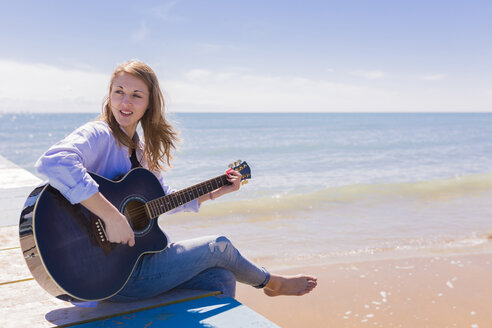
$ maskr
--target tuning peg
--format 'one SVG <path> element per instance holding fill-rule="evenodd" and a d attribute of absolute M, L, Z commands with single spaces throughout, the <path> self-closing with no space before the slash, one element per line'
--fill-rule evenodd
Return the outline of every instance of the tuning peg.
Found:
<path fill-rule="evenodd" d="M 243 162 L 239 159 L 236 161 L 237 165 L 239 165 Z"/>
<path fill-rule="evenodd" d="M 228 167 L 232 169 L 234 165 L 233 164 L 229 164 Z"/>

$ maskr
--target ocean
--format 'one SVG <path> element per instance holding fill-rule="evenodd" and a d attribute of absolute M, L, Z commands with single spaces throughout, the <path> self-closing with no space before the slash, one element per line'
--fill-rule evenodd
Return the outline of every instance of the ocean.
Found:
<path fill-rule="evenodd" d="M 188 213 L 160 217 L 160 224 L 173 241 L 213 234 L 227 235 L 244 254 L 274 269 L 375 259 L 485 252 L 492 250 L 492 114 L 316 114 L 312 113 L 280 114 L 223 114 L 171 113 L 169 118 L 180 132 L 182 141 L 173 161 L 173 167 L 164 174 L 169 185 L 180 189 L 222 174 L 230 163 L 239 159 L 247 162 L 252 169 L 252 179 L 237 192 L 203 204 L 199 214 Z M 96 114 L 0 114 L 0 154 L 16 164 L 36 174 L 33 163 L 51 145 L 85 122 L 95 118 Z"/>

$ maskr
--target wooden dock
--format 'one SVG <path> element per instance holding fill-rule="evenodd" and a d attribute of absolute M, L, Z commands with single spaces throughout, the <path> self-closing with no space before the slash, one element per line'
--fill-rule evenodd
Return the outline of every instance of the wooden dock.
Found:
<path fill-rule="evenodd" d="M 0 287 L 0 327 L 143 327 L 277 327 L 276 325 L 232 298 L 228 297 L 220 297 L 220 292 L 198 290 L 176 289 L 154 298 L 128 303 L 100 302 L 94 307 L 85 307 L 75 306 L 71 303 L 62 301 L 46 293 L 33 279 L 22 257 L 18 239 L 17 226 L 0 228 Z"/>
<path fill-rule="evenodd" d="M 103 301 L 94 304 L 86 303 L 84 307 L 60 300 L 45 292 L 35 281 L 25 263 L 19 243 L 18 224 L 20 213 L 26 197 L 33 188 L 41 182 L 38 178 L 0 156 L 0 203 L 1 207 L 0 218 L 0 327 L 82 327 L 86 328 L 101 327 L 279 327 L 257 313 L 230 297 L 220 297 L 220 292 L 199 290 L 175 289 L 153 298 L 127 303 L 118 303 Z"/>
<path fill-rule="evenodd" d="M 26 170 L 14 164 L 4 157 L 0 156 L 0 205 L 1 211 L 0 222 L 0 226 L 17 225 L 19 220 L 19 214 L 23 206 L 27 196 L 34 188 L 42 182 L 42 180 Z"/>

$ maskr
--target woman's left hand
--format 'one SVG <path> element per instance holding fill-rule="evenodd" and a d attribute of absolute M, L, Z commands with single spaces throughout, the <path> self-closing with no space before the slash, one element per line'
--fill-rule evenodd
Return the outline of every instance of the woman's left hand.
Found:
<path fill-rule="evenodd" d="M 200 205 L 203 201 L 215 199 L 223 195 L 240 189 L 242 174 L 232 169 L 225 171 L 227 176 L 226 180 L 232 184 L 225 185 L 211 192 L 206 195 L 201 196 L 197 199 Z"/>
<path fill-rule="evenodd" d="M 226 171 L 227 176 L 227 180 L 231 183 L 231 185 L 227 185 L 220 188 L 225 193 L 227 193 L 239 190 L 241 185 L 241 180 L 242 176 L 241 173 L 232 169 L 228 169 L 230 170 Z"/>

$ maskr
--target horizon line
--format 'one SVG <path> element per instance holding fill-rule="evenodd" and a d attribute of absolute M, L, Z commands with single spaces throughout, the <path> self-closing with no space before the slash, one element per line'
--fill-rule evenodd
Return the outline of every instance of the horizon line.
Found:
<path fill-rule="evenodd" d="M 328 111 L 324 112 L 316 111 L 287 111 L 283 112 L 277 111 L 204 111 L 169 111 L 165 113 L 169 115 L 176 114 L 492 114 L 492 110 L 488 111 Z M 30 114 L 28 115 L 37 114 L 92 114 L 97 115 L 102 114 L 97 112 L 75 111 L 74 112 L 46 111 L 41 112 L 31 111 L 22 111 L 18 112 L 10 111 L 4 111 L 0 110 L 0 115 L 7 114 Z"/>

